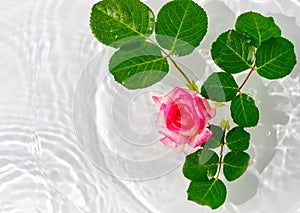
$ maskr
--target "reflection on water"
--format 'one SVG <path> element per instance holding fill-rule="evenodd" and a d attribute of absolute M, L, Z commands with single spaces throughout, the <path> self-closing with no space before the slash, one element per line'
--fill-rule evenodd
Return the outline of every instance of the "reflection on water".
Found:
<path fill-rule="evenodd" d="M 182 175 L 181 168 L 183 157 L 167 150 L 157 142 L 159 136 L 152 124 L 155 114 L 148 97 L 171 88 L 175 80 L 179 85 L 181 81 L 174 72 L 163 83 L 144 92 L 129 93 L 114 85 L 110 76 L 102 75 L 100 65 L 106 62 L 112 50 L 99 44 L 90 33 L 88 22 L 90 9 L 95 1 L 49 1 L 19 0 L 15 1 L 3 0 L 1 5 L 0 62 L 0 172 L 0 213 L 34 212 L 91 213 L 100 212 L 125 213 L 164 212 L 211 212 L 208 208 L 186 201 L 186 189 L 189 183 Z M 252 158 L 250 168 L 241 179 L 228 185 L 229 192 L 226 204 L 215 212 L 223 213 L 230 212 L 253 212 L 253 207 L 259 212 L 296 213 L 300 211 L 300 204 L 298 200 L 298 190 L 300 186 L 300 168 L 298 158 L 300 151 L 299 141 L 300 117 L 300 96 L 299 63 L 291 76 L 277 81 L 262 80 L 253 75 L 245 89 L 257 102 L 261 112 L 260 126 L 252 130 L 252 143 L 249 151 Z M 220 32 L 233 27 L 233 21 L 237 14 L 248 10 L 252 10 L 273 15 L 287 37 L 294 42 L 298 56 L 300 54 L 298 37 L 300 29 L 299 0 L 256 0 L 248 1 L 228 0 L 224 1 L 212 0 L 199 0 L 209 14 L 209 33 L 200 47 L 191 57 L 192 62 L 181 59 L 180 63 L 192 70 L 201 83 L 210 72 L 216 69 L 208 55 L 211 43 Z M 157 13 L 163 1 L 145 1 L 153 5 Z M 118 107 L 123 104 L 128 111 L 119 111 Z M 98 84 L 102 80 L 107 87 L 100 88 Z M 127 124 L 130 131 L 126 132 L 122 127 Z M 140 106 L 148 110 L 144 115 Z M 97 106 L 104 111 L 95 110 Z M 117 134 L 111 130 L 120 130 Z M 101 142 L 101 138 L 110 138 Z M 121 143 L 124 139 L 129 143 Z"/>

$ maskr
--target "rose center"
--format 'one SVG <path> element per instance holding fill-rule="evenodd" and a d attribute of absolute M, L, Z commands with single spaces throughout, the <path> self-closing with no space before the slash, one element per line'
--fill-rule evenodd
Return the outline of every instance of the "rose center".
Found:
<path fill-rule="evenodd" d="M 169 114 L 167 117 L 167 126 L 171 128 L 168 129 L 175 131 L 173 130 L 182 131 L 190 130 L 194 125 L 194 120 L 192 114 L 186 105 L 180 105 L 174 104 L 170 109 Z"/>

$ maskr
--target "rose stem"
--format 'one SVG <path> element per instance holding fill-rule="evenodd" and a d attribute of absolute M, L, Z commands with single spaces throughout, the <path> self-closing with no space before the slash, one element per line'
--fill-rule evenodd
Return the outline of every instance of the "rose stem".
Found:
<path fill-rule="evenodd" d="M 177 70 L 178 70 L 188 83 L 188 84 L 192 84 L 192 83 L 185 73 L 183 71 L 177 64 L 174 60 L 170 55 L 167 55 L 167 56 L 171 61 Z"/>
<path fill-rule="evenodd" d="M 172 63 L 175 67 L 185 79 L 186 80 L 188 84 L 192 84 L 191 80 L 190 80 L 180 67 L 178 65 L 175 61 L 171 56 L 170 54 L 169 54 L 154 41 L 149 37 L 146 39 L 148 40 L 158 47 L 159 47 L 162 52 L 166 55 L 166 57 L 170 59 Z"/>
<path fill-rule="evenodd" d="M 238 92 L 240 92 L 240 91 L 246 83 L 248 80 L 250 76 L 253 72 L 254 70 L 255 72 L 256 68 L 255 66 L 252 66 L 250 71 L 241 85 L 238 89 Z"/>
<path fill-rule="evenodd" d="M 225 144 L 225 140 L 224 140 L 221 145 L 220 156 L 219 161 L 219 165 L 217 174 L 216 179 L 218 179 L 220 174 L 221 168 L 221 167 L 223 163 L 222 160 L 223 162 L 223 153 Z M 223 133 L 224 137 L 226 133 L 226 127 L 224 127 Z"/>

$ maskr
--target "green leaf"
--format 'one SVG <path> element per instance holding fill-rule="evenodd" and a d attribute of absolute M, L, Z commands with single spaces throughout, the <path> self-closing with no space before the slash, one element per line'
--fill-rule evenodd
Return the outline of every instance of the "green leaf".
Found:
<path fill-rule="evenodd" d="M 254 61 L 254 57 L 255 49 L 247 37 L 239 33 L 234 30 L 230 30 L 222 33 L 212 45 L 211 54 L 214 61 L 220 68 L 227 72 L 232 73 L 238 73 L 245 70 L 251 68 Z"/>
<path fill-rule="evenodd" d="M 153 44 L 145 42 L 138 47 L 134 49 L 128 49 L 122 48 L 115 52 L 115 54 L 111 57 L 109 65 L 109 69 L 116 81 L 120 83 L 125 87 L 129 89 L 133 89 L 144 88 L 150 86 L 159 81 L 168 73 L 169 67 L 166 57 L 162 56 L 161 52 L 159 48 Z"/>
<path fill-rule="evenodd" d="M 118 48 L 126 44 L 132 43 L 138 41 L 143 41 L 152 34 L 154 30 L 155 18 L 154 14 L 149 7 L 144 4 L 138 0 L 128 0 L 124 1 L 116 0 L 104 0 L 95 4 L 92 8 L 90 19 L 90 26 L 93 33 L 96 38 L 102 43 L 106 45 Z"/>
<path fill-rule="evenodd" d="M 238 95 L 232 100 L 230 108 L 232 118 L 235 123 L 242 127 L 253 127 L 257 125 L 258 124 L 259 116 L 259 111 L 255 104 L 255 101 L 249 96 L 243 93 L 241 93 Z"/>
<path fill-rule="evenodd" d="M 222 181 L 218 179 L 212 179 L 210 180 L 205 182 L 201 182 L 193 181 L 191 182 L 187 191 L 188 195 L 188 200 L 194 201 L 195 202 L 201 205 L 205 205 L 210 207 L 212 209 L 216 209 L 222 205 L 225 201 L 227 192 L 226 187 Z"/>
<path fill-rule="evenodd" d="M 204 97 L 214 101 L 223 102 L 232 100 L 235 97 L 238 90 L 238 86 L 231 74 L 223 72 L 216 72 L 211 74 L 203 84 L 201 88 L 201 93 Z"/>
<path fill-rule="evenodd" d="M 235 127 L 228 132 L 226 136 L 226 143 L 228 147 L 230 150 L 239 151 L 244 151 L 248 149 L 250 140 L 250 133 L 246 132 L 243 127 L 238 126 L 236 127 Z"/>
<path fill-rule="evenodd" d="M 290 74 L 294 67 L 296 63 L 296 56 L 294 50 L 294 46 L 289 40 L 285 38 L 280 37 L 278 38 L 271 38 L 263 42 L 257 50 L 256 57 L 256 63 L 257 71 L 259 75 L 268 79 L 278 79 Z"/>
<path fill-rule="evenodd" d="M 209 128 L 212 133 L 213 133 L 212 135 L 207 142 L 206 142 L 201 146 L 207 149 L 213 149 L 218 147 L 223 143 L 224 139 L 224 133 L 223 129 L 219 126 L 211 124 Z"/>
<path fill-rule="evenodd" d="M 186 160 L 183 167 L 183 173 L 185 177 L 193 181 L 207 181 L 208 177 L 212 177 L 216 174 L 219 163 L 219 158 L 217 154 L 214 151 L 206 149 L 201 149 L 196 152 L 192 154 L 186 156 Z"/>
<path fill-rule="evenodd" d="M 176 55 L 181 56 L 189 54 L 199 45 L 205 35 L 207 31 L 208 24 L 208 20 L 205 10 L 197 4 L 191 0 L 173 0 L 162 7 L 158 14 L 157 18 L 156 29 L 156 38 L 159 44 L 164 48 L 170 51 L 170 53 Z"/>
<path fill-rule="evenodd" d="M 276 25 L 273 18 L 271 17 L 266 17 L 261 15 L 261 14 L 253 12 L 248 12 L 241 14 L 237 19 L 235 26 L 237 32 L 244 33 L 248 34 L 251 38 L 253 42 L 256 47 L 259 47 L 262 42 L 272 37 L 279 37 L 281 36 L 281 32 L 280 28 Z"/>
<path fill-rule="evenodd" d="M 223 162 L 223 172 L 225 177 L 228 181 L 232 181 L 235 180 L 241 176 L 246 170 L 249 164 L 250 157 L 247 153 L 240 151 L 231 151 L 225 155 Z"/>

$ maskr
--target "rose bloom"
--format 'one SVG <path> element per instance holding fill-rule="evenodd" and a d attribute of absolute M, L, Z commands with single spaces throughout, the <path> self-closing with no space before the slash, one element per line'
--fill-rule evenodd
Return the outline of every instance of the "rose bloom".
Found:
<path fill-rule="evenodd" d="M 161 125 L 164 129 L 158 132 L 165 136 L 160 141 L 167 146 L 174 149 L 178 152 L 183 152 L 186 154 L 192 153 L 198 150 L 200 146 L 204 143 L 211 137 L 212 133 L 208 128 L 208 120 L 214 117 L 216 112 L 214 108 L 211 108 L 207 100 L 198 95 L 197 91 L 176 87 L 166 95 L 162 97 L 158 97 L 154 96 L 152 97 L 159 111 L 159 113 L 156 122 L 157 125 Z"/>

